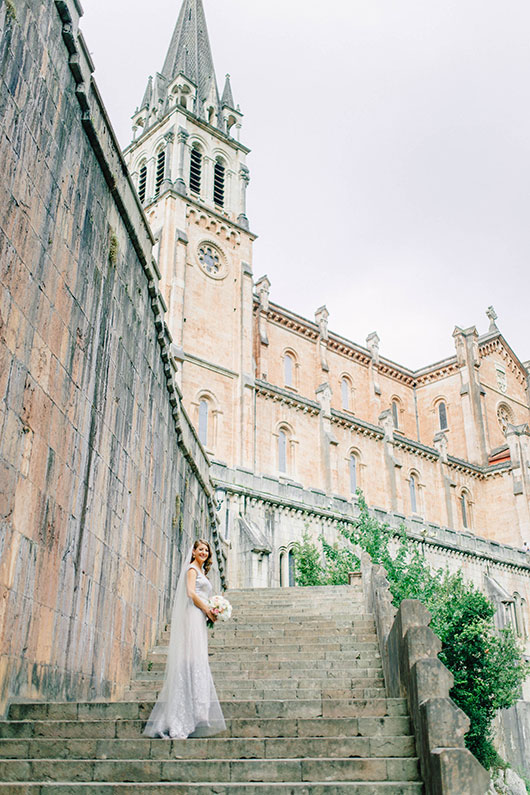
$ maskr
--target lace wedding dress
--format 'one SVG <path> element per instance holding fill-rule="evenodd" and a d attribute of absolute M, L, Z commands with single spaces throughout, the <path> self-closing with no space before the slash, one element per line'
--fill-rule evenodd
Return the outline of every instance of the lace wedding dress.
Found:
<path fill-rule="evenodd" d="M 208 656 L 208 632 L 205 613 L 188 597 L 186 583 L 187 573 L 191 568 L 197 572 L 195 591 L 202 600 L 207 601 L 211 597 L 212 586 L 205 574 L 194 563 L 182 566 L 172 612 L 171 633 L 164 684 L 143 733 L 150 737 L 169 737 L 173 738 L 202 737 L 219 733 L 226 728 L 209 665 Z M 190 560 L 191 554 L 183 560 Z"/>

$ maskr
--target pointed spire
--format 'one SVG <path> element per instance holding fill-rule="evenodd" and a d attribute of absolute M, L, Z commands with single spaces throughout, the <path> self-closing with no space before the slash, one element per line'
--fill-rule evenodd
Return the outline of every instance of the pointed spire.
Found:
<path fill-rule="evenodd" d="M 231 128 L 236 125 L 239 134 L 241 114 L 239 106 L 235 107 L 229 75 L 227 75 L 222 98 L 219 94 L 203 5 L 203 0 L 181 0 L 181 7 L 175 28 L 173 32 L 162 70 L 149 80 L 140 108 L 136 110 L 132 117 L 134 126 L 147 130 L 153 122 L 160 120 L 171 109 L 177 95 L 183 76 L 193 89 L 193 103 L 186 103 L 185 107 L 200 118 L 204 119 L 229 136 Z M 177 94 L 168 95 L 172 83 L 176 84 Z"/>
<path fill-rule="evenodd" d="M 152 96 L 152 80 L 153 80 L 152 76 L 149 76 L 147 86 L 139 110 L 150 107 Z"/>
<path fill-rule="evenodd" d="M 203 103 L 211 95 L 213 87 L 217 105 L 219 99 L 212 54 L 210 45 L 202 0 L 184 0 L 163 66 L 162 73 L 169 83 L 181 72 L 197 86 L 199 103 Z"/>
<path fill-rule="evenodd" d="M 235 107 L 229 74 L 226 74 L 226 79 L 221 101 L 221 107 L 228 107 L 235 110 Z"/>

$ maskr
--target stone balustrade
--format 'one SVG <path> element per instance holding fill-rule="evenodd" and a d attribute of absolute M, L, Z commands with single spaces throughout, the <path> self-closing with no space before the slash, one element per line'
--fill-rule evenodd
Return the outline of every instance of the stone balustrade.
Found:
<path fill-rule="evenodd" d="M 368 553 L 361 553 L 361 564 L 367 610 L 374 614 L 387 692 L 390 697 L 406 697 L 413 725 L 422 774 L 427 795 L 454 795 L 459 792 L 468 795 L 484 795 L 488 790 L 490 779 L 488 773 L 464 745 L 464 737 L 469 728 L 469 719 L 456 705 L 449 696 L 453 683 L 453 675 L 438 658 L 442 643 L 429 626 L 431 616 L 426 607 L 417 600 L 403 600 L 398 610 L 394 607 L 385 570 L 382 566 L 373 564 Z"/>

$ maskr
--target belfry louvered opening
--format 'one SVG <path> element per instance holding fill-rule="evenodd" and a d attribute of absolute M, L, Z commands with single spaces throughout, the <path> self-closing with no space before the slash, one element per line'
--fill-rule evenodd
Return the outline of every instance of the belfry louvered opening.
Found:
<path fill-rule="evenodd" d="M 155 192 L 155 196 L 159 195 L 162 183 L 165 177 L 166 151 L 163 149 L 158 152 L 156 162 Z"/>
<path fill-rule="evenodd" d="M 202 165 L 202 154 L 198 148 L 194 147 L 191 149 L 190 172 L 190 190 L 195 193 L 199 194 L 201 187 Z"/>
<path fill-rule="evenodd" d="M 224 207 L 225 195 L 225 167 L 222 162 L 216 161 L 214 169 L 214 203 L 220 207 Z"/>
<path fill-rule="evenodd" d="M 147 174 L 147 166 L 144 162 L 140 168 L 139 172 L 138 187 L 138 194 L 142 205 L 145 201 L 146 196 Z"/>

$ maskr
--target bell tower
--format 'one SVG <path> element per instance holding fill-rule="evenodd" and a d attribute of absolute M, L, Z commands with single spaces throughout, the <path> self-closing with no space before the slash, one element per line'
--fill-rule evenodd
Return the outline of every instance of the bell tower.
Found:
<path fill-rule="evenodd" d="M 167 306 L 166 320 L 173 338 L 173 349 L 186 408 L 209 455 L 233 466 L 250 465 L 248 422 L 252 422 L 253 365 L 252 360 L 252 235 L 246 213 L 246 192 L 250 176 L 245 160 L 250 150 L 239 141 L 243 116 L 234 99 L 230 76 L 226 76 L 223 92 L 219 94 L 202 0 L 184 0 L 161 72 L 149 78 L 140 107 L 133 114 L 133 140 L 123 153 L 156 241 L 155 253 Z"/>

